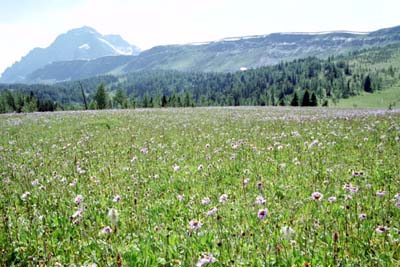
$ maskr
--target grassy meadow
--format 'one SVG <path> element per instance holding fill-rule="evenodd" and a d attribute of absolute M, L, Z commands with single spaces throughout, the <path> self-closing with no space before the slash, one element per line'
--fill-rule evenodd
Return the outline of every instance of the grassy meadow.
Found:
<path fill-rule="evenodd" d="M 336 105 L 332 103 L 330 104 L 335 107 L 356 108 L 377 108 L 388 109 L 389 107 L 394 108 L 400 108 L 400 86 L 399 85 L 383 90 L 372 93 L 365 93 L 365 92 L 358 96 L 350 97 L 346 99 L 341 99 Z"/>
<path fill-rule="evenodd" d="M 278 266 L 400 266 L 400 110 L 323 109 L 242 107 L 238 108 L 148 109 L 37 114 L 10 114 L 0 116 L 0 266 Z"/>

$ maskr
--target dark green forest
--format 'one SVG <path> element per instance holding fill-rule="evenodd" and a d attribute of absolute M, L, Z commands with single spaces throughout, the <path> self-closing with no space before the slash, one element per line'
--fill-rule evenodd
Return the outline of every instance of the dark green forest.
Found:
<path fill-rule="evenodd" d="M 184 72 L 164 70 L 135 72 L 121 76 L 103 76 L 87 79 L 77 82 L 64 82 L 51 85 L 5 84 L 0 84 L 0 112 L 19 112 L 87 109 L 153 107 L 225 106 L 259 105 L 264 106 L 288 105 L 297 106 L 325 106 L 329 103 L 335 103 L 341 99 L 357 95 L 363 92 L 371 93 L 391 86 L 398 82 L 399 78 L 397 64 L 398 46 L 390 46 L 385 48 L 366 49 L 343 56 L 321 59 L 313 57 L 280 63 L 276 65 L 232 73 L 212 73 Z"/>

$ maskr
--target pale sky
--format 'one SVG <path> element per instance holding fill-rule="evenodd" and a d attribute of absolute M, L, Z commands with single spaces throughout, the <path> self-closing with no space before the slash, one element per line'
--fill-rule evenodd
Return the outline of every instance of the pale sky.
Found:
<path fill-rule="evenodd" d="M 147 49 L 157 45 L 196 42 L 217 40 L 226 37 L 267 34 L 275 32 L 301 32 L 338 30 L 369 31 L 400 25 L 400 0 L 394 0 L 267 0 L 109 0 L 0 0 L 0 73 L 35 47 L 48 47 L 58 35 L 71 29 L 86 25 L 94 28 L 102 34 L 119 34 L 127 41 L 143 49 Z"/>

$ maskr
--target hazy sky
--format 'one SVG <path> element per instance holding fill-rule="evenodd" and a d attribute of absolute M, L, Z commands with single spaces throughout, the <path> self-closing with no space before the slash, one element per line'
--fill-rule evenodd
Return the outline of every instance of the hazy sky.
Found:
<path fill-rule="evenodd" d="M 225 37 L 260 34 L 266 34 L 275 32 L 345 30 L 362 31 L 370 31 L 382 28 L 400 25 L 400 0 L 394 0 L 267 0 L 109 0 L 0 0 L 0 73 L 35 47 L 47 47 L 58 35 L 71 29 L 85 25 L 93 27 L 102 34 L 119 34 L 127 41 L 138 46 L 142 49 L 147 49 L 155 45 L 183 43 L 215 40 Z"/>

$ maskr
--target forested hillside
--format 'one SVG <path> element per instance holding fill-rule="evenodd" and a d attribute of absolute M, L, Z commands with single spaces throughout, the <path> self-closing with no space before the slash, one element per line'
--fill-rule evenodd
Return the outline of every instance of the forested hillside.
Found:
<path fill-rule="evenodd" d="M 146 71 L 135 72 L 121 76 L 104 76 L 87 79 L 77 82 L 67 82 L 50 85 L 26 85 L 22 84 L 0 85 L 0 112 L 6 112 L 15 111 L 46 110 L 46 107 L 40 107 L 40 103 L 54 103 L 53 109 L 85 109 L 84 98 L 86 99 L 88 108 L 99 108 L 96 104 L 96 91 L 102 82 L 105 88 L 106 108 L 136 107 L 185 106 L 227 106 L 250 105 L 309 105 L 303 101 L 304 95 L 315 100 L 311 105 L 326 105 L 330 102 L 335 103 L 341 99 L 357 95 L 363 92 L 371 93 L 395 85 L 399 79 L 399 65 L 400 60 L 399 45 L 391 45 L 384 48 L 377 48 L 365 49 L 345 56 L 333 57 L 324 60 L 313 57 L 280 63 L 276 65 L 231 73 L 212 73 L 182 72 L 170 70 Z M 33 101 L 37 103 L 28 105 L 24 110 L 24 103 Z"/>

